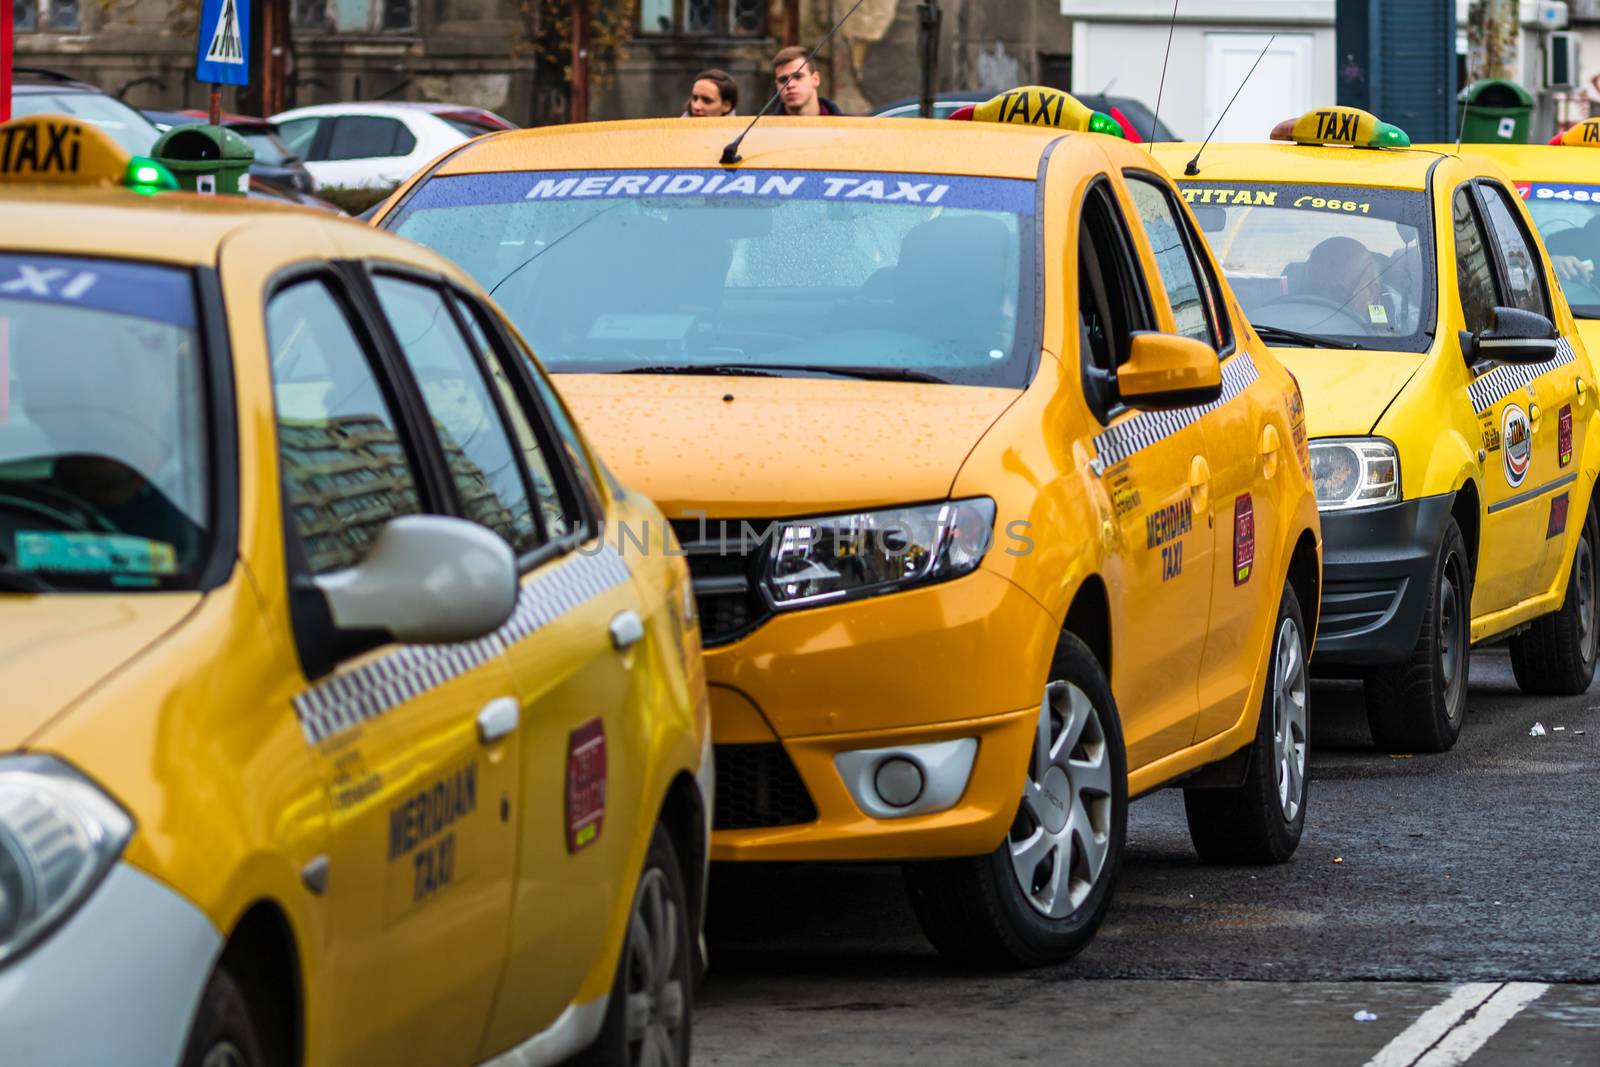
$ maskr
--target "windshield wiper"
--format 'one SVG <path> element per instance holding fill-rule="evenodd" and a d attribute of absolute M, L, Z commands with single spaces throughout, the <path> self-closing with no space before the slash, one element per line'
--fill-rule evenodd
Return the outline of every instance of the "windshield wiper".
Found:
<path fill-rule="evenodd" d="M 906 368 L 882 366 L 838 366 L 802 364 L 744 363 L 719 363 L 715 364 L 642 366 L 619 372 L 626 374 L 662 374 L 751 376 L 774 377 L 786 373 L 815 373 L 871 380 L 898 381 L 937 384 L 948 384 L 947 380 L 922 371 Z"/>
<path fill-rule="evenodd" d="M 7 566 L 0 566 L 0 592 L 23 593 L 45 593 L 53 591 L 53 587 L 36 574 Z"/>
<path fill-rule="evenodd" d="M 1272 343 L 1297 345 L 1309 347 L 1351 350 L 1365 350 L 1366 346 L 1353 342 L 1335 340 L 1322 336 L 1288 329 L 1272 325 L 1251 324 L 1263 340 Z"/>

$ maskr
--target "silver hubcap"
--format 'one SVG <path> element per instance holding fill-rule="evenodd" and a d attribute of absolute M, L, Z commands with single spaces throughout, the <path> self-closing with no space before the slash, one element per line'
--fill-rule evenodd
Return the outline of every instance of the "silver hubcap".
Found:
<path fill-rule="evenodd" d="M 1597 595 L 1594 553 L 1588 532 L 1586 528 L 1578 544 L 1574 564 L 1578 616 L 1580 632 L 1580 645 L 1584 661 L 1595 659 L 1597 634 L 1600 630 L 1595 615 L 1600 599 Z"/>
<path fill-rule="evenodd" d="M 244 1056 L 240 1049 L 230 1041 L 223 1040 L 212 1046 L 206 1053 L 202 1061 L 202 1067 L 245 1067 L 246 1061 Z"/>
<path fill-rule="evenodd" d="M 678 973 L 679 935 L 679 915 L 665 874 L 659 868 L 649 868 L 642 879 L 629 930 L 625 963 L 627 970 L 626 1031 L 630 1063 L 642 1067 L 675 1067 L 680 1063 L 679 1038 L 684 1022 L 686 1001 L 683 985 Z"/>
<path fill-rule="evenodd" d="M 1060 680 L 1047 685 L 1039 712 L 1033 757 L 1019 813 L 1008 840 L 1014 874 L 1021 889 L 1035 910 L 1051 919 L 1065 918 L 1084 902 L 1100 876 L 1110 850 L 1112 771 L 1104 729 L 1098 712 L 1082 689 Z"/>
<path fill-rule="evenodd" d="M 1305 767 L 1308 742 L 1307 717 L 1307 698 L 1308 686 L 1303 641 L 1298 627 L 1292 618 L 1285 618 L 1280 626 L 1276 644 L 1273 701 L 1273 724 L 1277 785 L 1282 814 L 1287 822 L 1293 822 L 1300 812 L 1305 792 Z"/>
<path fill-rule="evenodd" d="M 1462 693 L 1466 660 L 1466 641 L 1463 595 L 1462 566 L 1460 558 L 1452 552 L 1446 559 L 1440 575 L 1440 582 L 1437 597 L 1438 602 L 1440 666 L 1444 684 L 1444 699 L 1447 715 L 1452 723 L 1461 718 L 1465 708 Z"/>

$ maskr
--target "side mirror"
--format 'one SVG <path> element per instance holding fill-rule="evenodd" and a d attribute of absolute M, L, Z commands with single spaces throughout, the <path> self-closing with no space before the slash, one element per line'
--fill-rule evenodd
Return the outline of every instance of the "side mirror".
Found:
<path fill-rule="evenodd" d="M 513 611 L 519 590 L 515 557 L 506 542 L 493 532 L 463 519 L 439 516 L 404 516 L 386 523 L 361 564 L 315 578 L 314 583 L 325 599 L 334 624 L 341 631 L 381 631 L 400 642 L 429 644 L 462 642 L 482 638 L 505 624 Z"/>
<path fill-rule="evenodd" d="M 1129 357 L 1117 370 L 1117 390 L 1124 403 L 1140 409 L 1153 410 L 1198 406 L 1218 400 L 1222 391 L 1219 357 L 1211 346 L 1199 341 L 1174 335 L 1154 332 L 1136 332 L 1131 335 Z"/>
<path fill-rule="evenodd" d="M 1539 313 L 1506 307 L 1495 307 L 1493 314 L 1493 323 L 1490 328 L 1477 334 L 1464 336 L 1464 353 L 1469 363 L 1485 360 L 1518 364 L 1545 363 L 1557 355 L 1557 335 L 1552 321 Z"/>

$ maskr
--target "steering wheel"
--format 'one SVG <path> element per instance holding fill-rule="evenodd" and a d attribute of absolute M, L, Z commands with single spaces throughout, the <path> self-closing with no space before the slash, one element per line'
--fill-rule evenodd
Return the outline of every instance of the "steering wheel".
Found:
<path fill-rule="evenodd" d="M 1301 330 L 1366 335 L 1371 334 L 1370 324 L 1362 321 L 1346 304 L 1313 294 L 1300 294 L 1277 297 L 1257 307 L 1257 314 L 1275 306 L 1294 304 L 1326 308 L 1330 310 L 1333 314 L 1315 324 L 1290 326 L 1286 324 L 1286 328 Z M 1355 325 L 1355 330 L 1325 329 L 1325 324 L 1337 315 Z"/>

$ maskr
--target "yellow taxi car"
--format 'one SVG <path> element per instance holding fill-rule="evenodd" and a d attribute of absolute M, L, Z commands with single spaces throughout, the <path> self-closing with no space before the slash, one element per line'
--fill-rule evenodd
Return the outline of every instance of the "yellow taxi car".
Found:
<path fill-rule="evenodd" d="M 1319 579 L 1317 522 L 1296 386 L 1247 326 L 1167 175 L 1142 151 L 1085 129 L 1096 117 L 1066 95 L 1030 87 L 987 101 L 973 121 L 786 119 L 757 123 L 738 146 L 739 122 L 640 121 L 523 131 L 482 138 L 442 159 L 390 200 L 377 223 L 442 251 L 475 275 L 523 330 L 611 464 L 664 508 L 689 559 L 702 620 L 718 773 L 714 861 L 904 861 L 920 922 L 938 948 L 963 959 L 1024 965 L 1063 958 L 1085 945 L 1103 916 L 1123 846 L 1127 798 L 1185 778 L 1193 841 L 1206 859 L 1283 860 L 1295 850 L 1305 816 L 1306 681 Z M 618 528 L 618 545 L 629 552 L 674 550 L 664 530 Z"/>
<path fill-rule="evenodd" d="M 686 1062 L 712 783 L 709 722 L 687 567 L 671 557 L 625 560 L 598 536 L 605 526 L 657 520 L 653 505 L 611 483 L 500 315 L 462 272 L 414 244 L 315 213 L 177 193 L 145 197 L 113 186 L 129 160 L 88 124 L 42 115 L 0 128 L 0 581 L 0 1059 L 9 1064 L 524 1064 L 553 1062 L 585 1046 L 603 1063 Z"/>
<path fill-rule="evenodd" d="M 1159 145 L 1155 155 L 1184 175 L 1179 182 L 1251 323 L 1301 382 L 1326 548 L 1316 671 L 1364 678 L 1368 719 L 1378 745 L 1400 751 L 1441 751 L 1453 746 L 1464 722 L 1470 645 L 1508 637 L 1517 682 L 1528 694 L 1580 693 L 1590 684 L 1596 660 L 1596 517 L 1591 504 L 1600 440 L 1586 433 L 1600 394 L 1569 308 L 1517 192 L 1500 168 L 1484 158 L 1408 148 L 1405 133 L 1353 108 L 1328 108 L 1279 124 L 1269 145 Z"/>

